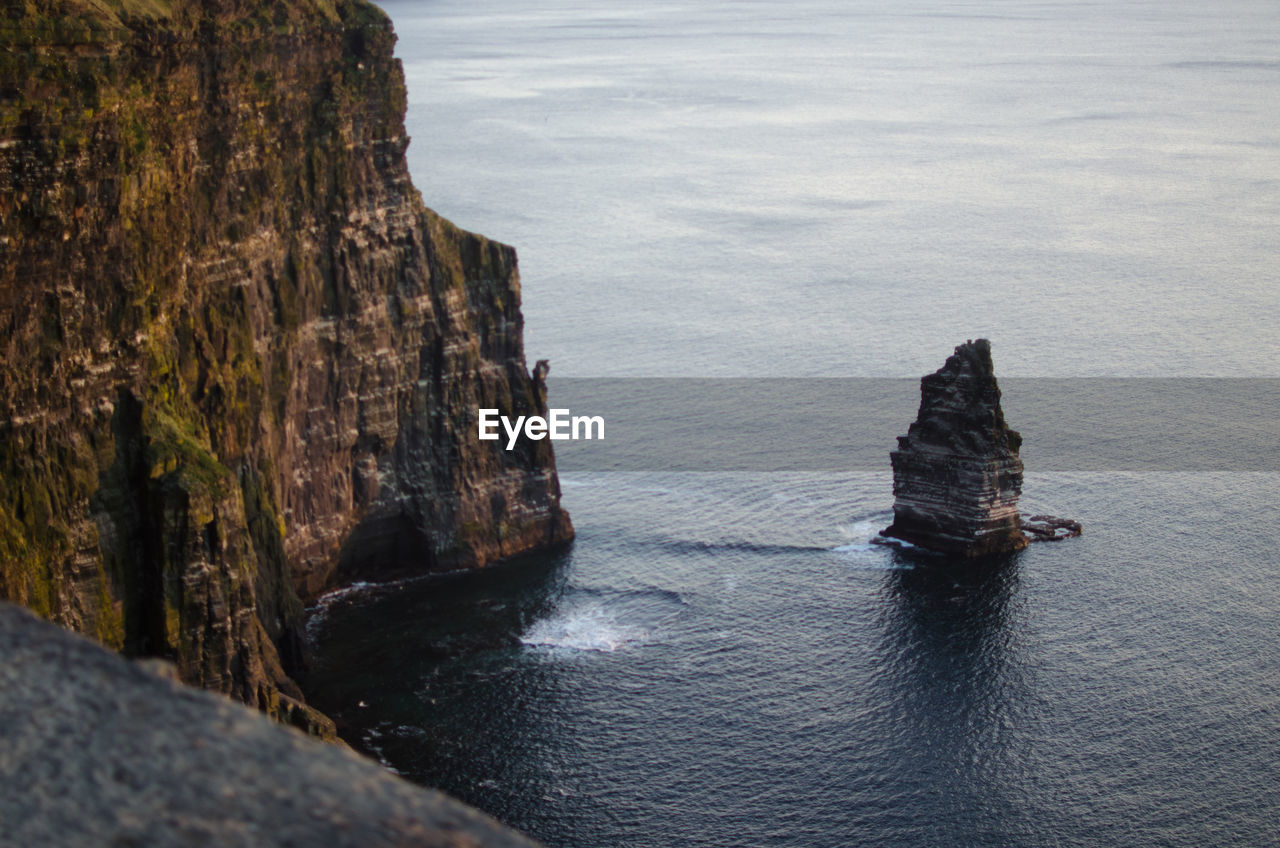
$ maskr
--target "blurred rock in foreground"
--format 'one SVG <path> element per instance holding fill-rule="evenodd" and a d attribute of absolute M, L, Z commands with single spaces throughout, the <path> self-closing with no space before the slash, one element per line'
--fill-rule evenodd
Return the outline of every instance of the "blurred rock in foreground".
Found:
<path fill-rule="evenodd" d="M 414 786 L 344 748 L 312 740 L 224 697 L 188 688 L 6 603 L 0 605 L 0 844 L 76 846 L 389 846 L 505 846 L 527 848 L 536 844 L 444 794 Z"/>

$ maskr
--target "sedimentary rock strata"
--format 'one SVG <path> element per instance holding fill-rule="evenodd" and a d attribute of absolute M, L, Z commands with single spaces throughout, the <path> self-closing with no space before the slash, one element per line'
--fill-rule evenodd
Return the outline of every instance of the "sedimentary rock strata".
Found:
<path fill-rule="evenodd" d="M 457 228 L 424 207 L 406 171 L 403 79 L 388 18 L 363 0 L 53 0 L 10 4 L 0 22 L 0 440 L 0 595 L 128 654 L 170 657 L 186 681 L 224 692 L 289 719 L 304 709 L 289 675 L 302 664 L 302 600 L 343 579 L 472 566 L 570 538 L 549 441 L 531 442 L 512 452 L 471 438 L 478 406 L 520 415 L 545 410 L 545 397 L 526 369 L 515 251 Z"/>
<path fill-rule="evenodd" d="M 1020 550 L 1029 542 L 1021 527 L 1018 505 L 1022 484 L 1023 465 L 1019 455 L 1021 436 L 1006 424 L 1000 404 L 1000 390 L 996 381 L 988 340 L 980 339 L 958 346 L 940 370 L 922 378 L 919 414 L 891 455 L 894 483 L 894 522 L 882 533 L 933 550 L 965 558 Z"/>

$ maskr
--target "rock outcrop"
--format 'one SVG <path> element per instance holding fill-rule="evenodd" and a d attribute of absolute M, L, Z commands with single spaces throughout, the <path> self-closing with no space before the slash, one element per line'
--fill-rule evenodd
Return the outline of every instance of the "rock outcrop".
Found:
<path fill-rule="evenodd" d="M 531 841 L 441 793 L 414 786 L 346 748 L 318 743 L 229 701 L 165 679 L 9 604 L 0 603 L 0 822 L 5 823 L 0 843 L 15 846 L 240 846 L 386 846 L 535 848 Z"/>
<path fill-rule="evenodd" d="M 1080 522 L 1048 515 L 1038 514 L 1021 518 L 1021 529 L 1031 542 L 1044 541 L 1059 541 L 1081 535 L 1082 531 L 1082 526 Z"/>
<path fill-rule="evenodd" d="M 942 553 L 966 558 L 1016 551 L 1026 547 L 1029 541 L 1022 529 L 1018 506 L 1022 485 L 1021 437 L 1005 423 L 988 340 L 980 339 L 958 346 L 940 370 L 921 379 L 921 401 L 917 418 L 891 455 L 894 484 L 894 522 L 882 533 Z"/>
<path fill-rule="evenodd" d="M 0 595 L 125 653 L 172 658 L 185 681 L 234 696 L 283 718 L 322 730 L 323 718 L 308 713 L 290 676 L 303 665 L 302 601 L 341 580 L 472 566 L 570 539 L 549 441 L 528 442 L 512 453 L 473 438 L 477 406 L 524 415 L 545 409 L 545 398 L 525 366 L 516 255 L 511 248 L 462 231 L 424 207 L 405 166 L 404 83 L 388 18 L 364 0 L 15 0 L 0 15 Z"/>

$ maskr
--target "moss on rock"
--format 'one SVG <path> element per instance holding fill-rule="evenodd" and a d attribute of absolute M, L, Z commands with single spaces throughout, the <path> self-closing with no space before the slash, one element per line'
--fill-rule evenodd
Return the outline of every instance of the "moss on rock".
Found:
<path fill-rule="evenodd" d="M 187 681 L 225 692 L 284 717 L 281 697 L 302 703 L 290 676 L 303 666 L 301 598 L 378 567 L 368 551 L 391 551 L 397 569 L 477 564 L 570 537 L 548 447 L 514 457 L 467 440 L 469 408 L 493 396 L 537 406 L 524 359 L 514 250 L 460 230 L 423 207 L 405 168 L 404 84 L 386 14 L 362 0 L 54 0 L 11 4 L 0 25 L 0 229 L 0 521 L 0 595 L 128 653 L 168 657 Z"/>

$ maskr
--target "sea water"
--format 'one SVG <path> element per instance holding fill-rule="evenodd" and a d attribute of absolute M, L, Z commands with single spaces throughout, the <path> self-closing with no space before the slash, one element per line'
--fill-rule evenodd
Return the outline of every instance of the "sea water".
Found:
<path fill-rule="evenodd" d="M 1277 377 L 1279 360 L 1280 8 L 1271 3 L 793 2 L 556 2 L 387 0 L 409 85 L 410 168 L 428 204 L 462 225 L 518 246 L 529 353 L 568 377 L 919 377 L 968 337 L 992 338 L 998 374 L 1014 377 Z M 892 511 L 889 470 L 566 472 L 562 485 L 579 536 L 569 550 L 454 577 L 363 587 L 324 599 L 312 612 L 313 700 L 342 723 L 348 739 L 412 780 L 442 788 L 555 846 L 1227 845 L 1280 843 L 1280 538 L 1280 483 L 1275 472 L 1196 469 L 1027 471 L 1023 508 L 1082 520 L 1086 535 L 972 569 L 872 542 Z"/>

